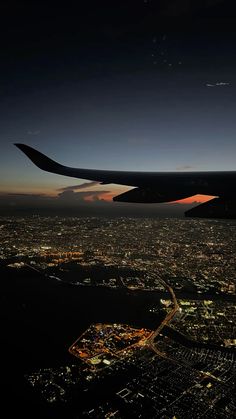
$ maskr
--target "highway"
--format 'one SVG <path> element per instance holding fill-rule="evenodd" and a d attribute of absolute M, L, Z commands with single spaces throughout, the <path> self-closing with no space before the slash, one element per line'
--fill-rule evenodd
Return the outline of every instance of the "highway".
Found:
<path fill-rule="evenodd" d="M 179 306 L 174 292 L 173 290 L 164 280 L 160 279 L 160 281 L 167 290 L 171 295 L 173 306 L 172 310 L 170 311 L 161 323 L 156 330 L 152 331 L 148 337 L 145 342 L 146 347 L 147 346 L 159 355 L 161 354 L 159 350 L 156 347 L 154 343 L 155 338 L 159 335 L 161 331 L 172 319 L 179 310 Z"/>

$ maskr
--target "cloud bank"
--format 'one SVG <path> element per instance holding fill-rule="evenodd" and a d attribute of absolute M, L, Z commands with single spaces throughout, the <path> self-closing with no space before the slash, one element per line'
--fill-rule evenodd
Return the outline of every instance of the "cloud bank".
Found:
<path fill-rule="evenodd" d="M 111 191 L 100 191 L 102 190 L 76 192 L 72 190 L 64 190 L 56 196 L 49 196 L 41 194 L 36 194 L 4 193 L 0 194 L 0 215 L 5 215 L 9 216 L 38 214 L 45 215 L 58 215 L 63 216 L 70 215 L 77 216 L 118 217 L 183 217 L 185 211 L 197 204 L 181 203 L 145 204 L 135 204 L 109 201 L 104 199 Z"/>
<path fill-rule="evenodd" d="M 84 189 L 90 187 L 88 188 L 95 186 L 99 184 L 99 182 L 97 181 L 94 181 L 90 182 L 86 182 L 82 184 L 69 186 L 65 187 L 63 187 L 56 190 L 58 191 L 72 191 Z"/>

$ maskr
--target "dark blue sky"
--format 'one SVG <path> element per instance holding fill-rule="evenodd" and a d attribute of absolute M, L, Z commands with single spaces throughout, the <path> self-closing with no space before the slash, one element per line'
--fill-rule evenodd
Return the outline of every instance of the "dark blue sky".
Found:
<path fill-rule="evenodd" d="M 236 77 L 235 20 L 232 2 L 212 1 L 137 1 L 126 2 L 92 2 L 77 9 L 70 6 L 58 6 L 53 1 L 45 5 L 40 2 L 3 2 L 1 9 L 1 70 L 0 77 L 1 97 L 0 108 L 1 122 L 0 126 L 1 160 L 0 173 L 2 181 L 1 193 L 18 192 L 57 194 L 57 188 L 78 184 L 79 181 L 41 172 L 34 166 L 13 146 L 13 142 L 22 142 L 33 146 L 64 164 L 81 167 L 126 170 L 234 170 L 236 150 Z"/>

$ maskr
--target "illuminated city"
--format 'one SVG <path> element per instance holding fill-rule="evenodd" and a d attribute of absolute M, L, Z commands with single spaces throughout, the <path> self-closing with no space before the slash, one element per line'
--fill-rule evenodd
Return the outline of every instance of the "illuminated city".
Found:
<path fill-rule="evenodd" d="M 38 369 L 28 367 L 24 374 L 25 386 L 32 389 L 35 395 L 56 414 L 60 411 L 73 417 L 72 412 L 77 411 L 81 416 L 95 418 L 158 417 L 162 419 L 177 418 L 232 418 L 236 407 L 234 394 L 236 378 L 236 366 L 235 355 L 236 339 L 234 326 L 236 321 L 235 269 L 236 245 L 234 238 L 236 225 L 234 221 L 164 219 L 45 217 L 34 216 L 30 217 L 1 217 L 0 223 L 1 243 L 1 270 L 13 280 L 22 294 L 23 302 L 19 314 L 23 319 L 31 302 L 27 298 L 28 292 L 35 293 L 32 321 L 36 321 L 35 335 L 25 336 L 26 341 L 30 339 L 33 356 L 52 357 L 51 361 L 41 361 Z M 40 338 L 40 325 L 42 321 L 48 333 L 54 333 L 58 344 L 51 342 L 50 346 Z M 54 320 L 43 320 L 47 313 L 47 306 L 53 297 Z M 61 360 L 55 364 L 53 358 L 60 346 Z M 45 299 L 44 286 L 51 296 L 48 303 Z M 20 278 L 25 284 L 25 291 L 20 289 Z M 41 287 L 39 303 L 37 295 L 39 291 Z"/>
<path fill-rule="evenodd" d="M 0 240 L 2 245 L 0 259 L 12 267 L 19 268 L 25 265 L 33 267 L 43 271 L 47 274 L 58 276 L 60 279 L 81 285 L 90 285 L 114 287 L 126 287 L 130 289 L 155 290 L 163 287 L 158 280 L 166 278 L 177 294 L 181 292 L 195 292 L 200 295 L 208 292 L 218 294 L 230 295 L 235 294 L 235 287 L 236 267 L 234 263 L 236 255 L 236 244 L 235 239 L 236 225 L 235 221 L 163 219 L 101 218 L 43 217 L 35 216 L 31 217 L 1 218 Z"/>

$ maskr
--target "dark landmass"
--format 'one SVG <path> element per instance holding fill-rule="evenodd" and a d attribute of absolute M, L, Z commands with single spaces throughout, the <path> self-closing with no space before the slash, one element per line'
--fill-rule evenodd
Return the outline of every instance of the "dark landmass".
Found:
<path fill-rule="evenodd" d="M 54 217 L 58 216 L 67 217 L 81 217 L 114 218 L 121 217 L 144 218 L 164 218 L 168 217 L 173 218 L 184 218 L 184 211 L 185 211 L 193 207 L 196 203 L 188 204 L 175 203 L 165 204 L 135 204 L 123 203 L 119 204 L 102 200 L 97 203 L 74 205 L 60 206 L 55 198 L 49 198 L 46 206 L 39 203 L 35 204 L 35 196 L 30 197 L 33 204 L 29 203 L 25 196 L 2 195 L 0 198 L 0 202 L 1 206 L 0 211 L 0 216 L 19 216 L 21 217 L 37 215 Z"/>

